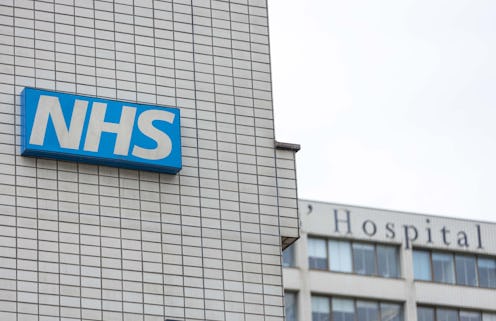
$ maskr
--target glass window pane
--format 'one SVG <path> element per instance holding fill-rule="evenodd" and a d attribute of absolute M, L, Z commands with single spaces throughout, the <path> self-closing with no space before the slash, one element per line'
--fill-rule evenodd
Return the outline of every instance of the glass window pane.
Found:
<path fill-rule="evenodd" d="M 432 259 L 434 279 L 435 282 L 449 283 L 454 284 L 454 272 L 453 255 L 449 254 L 432 252 Z"/>
<path fill-rule="evenodd" d="M 477 273 L 476 260 L 475 256 L 455 255 L 456 278 L 457 284 L 473 286 L 477 286 Z"/>
<path fill-rule="evenodd" d="M 423 280 L 430 281 L 432 280 L 431 269 L 430 254 L 428 251 L 414 250 L 413 253 L 414 275 L 415 280 Z"/>
<path fill-rule="evenodd" d="M 295 263 L 294 264 L 295 254 L 294 256 L 295 249 L 295 245 L 293 244 L 291 245 L 283 251 L 283 266 L 286 267 L 293 267 Z"/>
<path fill-rule="evenodd" d="M 434 309 L 429 307 L 418 307 L 417 309 L 417 313 L 418 321 L 435 321 Z"/>
<path fill-rule="evenodd" d="M 288 321 L 297 321 L 297 306 L 296 293 L 290 292 L 285 292 L 285 320 Z"/>
<path fill-rule="evenodd" d="M 329 262 L 330 270 L 334 271 L 347 272 L 352 272 L 351 247 L 350 242 L 345 241 L 341 241 L 329 240 Z"/>
<path fill-rule="evenodd" d="M 477 312 L 464 311 L 460 311 L 460 321 L 481 321 L 481 313 Z"/>
<path fill-rule="evenodd" d="M 437 321 L 458 321 L 458 312 L 455 310 L 448 309 L 444 309 L 438 308 L 436 311 Z"/>
<path fill-rule="evenodd" d="M 483 313 L 483 321 L 496 321 L 496 314 L 490 313 Z"/>
<path fill-rule="evenodd" d="M 309 267 L 315 269 L 327 269 L 327 257 L 326 240 L 312 238 L 308 238 L 308 247 L 309 263 Z"/>
<path fill-rule="evenodd" d="M 377 257 L 378 275 L 385 277 L 389 277 L 394 278 L 399 276 L 399 264 L 397 247 L 393 246 L 377 245 Z"/>
<path fill-rule="evenodd" d="M 479 285 L 482 287 L 492 288 L 496 288 L 496 259 L 488 258 L 482 258 L 478 258 L 479 281 Z"/>
<path fill-rule="evenodd" d="M 339 299 L 333 298 L 332 301 L 333 321 L 354 321 L 355 319 L 355 313 L 354 304 L 353 300 L 347 299 Z"/>
<path fill-rule="evenodd" d="M 329 299 L 325 297 L 320 297 L 312 296 L 311 300 L 312 304 L 312 321 L 330 321 L 330 314 Z"/>
<path fill-rule="evenodd" d="M 353 249 L 353 256 L 354 272 L 359 274 L 372 275 L 376 274 L 376 266 L 374 246 L 369 244 L 357 243 L 353 243 L 352 247 Z"/>
<path fill-rule="evenodd" d="M 378 304 L 377 302 L 361 301 L 357 301 L 357 312 L 358 320 L 363 321 L 379 321 L 379 313 Z"/>
<path fill-rule="evenodd" d="M 381 321 L 401 321 L 403 320 L 402 315 L 402 309 L 400 304 L 386 303 L 382 303 L 380 304 L 381 312 Z"/>

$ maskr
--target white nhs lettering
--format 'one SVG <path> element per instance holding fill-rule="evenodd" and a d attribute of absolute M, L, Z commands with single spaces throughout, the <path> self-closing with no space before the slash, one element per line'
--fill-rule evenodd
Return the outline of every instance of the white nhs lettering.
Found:
<path fill-rule="evenodd" d="M 80 146 L 88 108 L 88 101 L 76 99 L 74 103 L 72 115 L 68 125 L 65 121 L 59 98 L 54 96 L 40 95 L 28 144 L 43 146 L 49 119 L 51 119 L 59 145 L 63 148 L 75 150 L 79 150 Z M 113 151 L 114 155 L 128 156 L 131 145 L 131 139 L 133 134 L 137 107 L 122 106 L 120 121 L 116 123 L 104 121 L 107 109 L 107 103 L 93 102 L 91 106 L 91 111 L 84 142 L 83 151 L 98 152 L 103 131 L 116 134 L 115 146 Z M 138 128 L 142 134 L 156 142 L 156 148 L 146 148 L 135 144 L 132 148 L 131 155 L 148 160 L 162 160 L 171 154 L 172 146 L 171 138 L 165 133 L 153 125 L 153 121 L 163 121 L 170 124 L 174 122 L 175 114 L 165 110 L 153 109 L 142 111 L 137 120 Z"/>

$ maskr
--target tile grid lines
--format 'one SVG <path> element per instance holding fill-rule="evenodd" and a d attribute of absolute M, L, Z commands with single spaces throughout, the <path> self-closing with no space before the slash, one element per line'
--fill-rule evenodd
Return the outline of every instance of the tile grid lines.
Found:
<path fill-rule="evenodd" d="M 81 254 L 82 250 L 81 245 L 81 219 L 80 215 L 77 215 L 78 231 L 78 269 L 80 281 L 79 280 L 80 288 L 79 287 L 80 294 L 80 304 L 81 308 L 80 310 L 80 314 L 81 320 L 83 317 L 83 298 L 81 277 L 82 273 L 82 259 Z M 75 175 L 76 177 L 76 181 L 75 183 L 78 203 L 77 206 L 78 213 L 80 213 L 80 197 L 81 199 L 80 190 L 80 178 L 78 174 L 80 169 L 79 168 L 79 163 L 77 163 L 75 169 L 77 175 Z"/>
<path fill-rule="evenodd" d="M 40 268 L 40 255 L 39 232 L 39 212 L 40 211 L 36 210 L 36 225 L 37 229 L 36 234 L 36 260 L 37 258 L 36 267 L 36 279 L 37 285 L 36 283 L 37 296 L 38 304 L 40 300 L 40 272 L 39 274 Z M 35 179 L 36 197 L 36 207 L 39 208 L 39 200 L 38 196 L 40 187 L 39 188 L 39 183 L 37 178 L 38 176 L 38 161 L 37 159 L 34 161 L 35 165 L 35 169 L 34 167 L 36 180 Z M 41 312 L 40 314 L 39 307 L 37 313 L 39 319 Z M 18 280 L 16 280 L 16 283 L 18 283 Z M 36 78 L 35 81 L 36 83 Z"/>
<path fill-rule="evenodd" d="M 15 287 L 16 303 L 15 314 L 17 320 L 19 308 L 19 302 L 17 299 L 19 288 L 18 279 L 19 281 L 19 262 L 18 233 L 17 212 L 18 206 L 18 202 L 17 198 L 18 190 L 17 184 L 15 184 L 14 191 L 15 192 L 14 199 L 14 205 L 16 210 L 14 211 L 15 215 L 15 225 L 16 248 L 16 269 L 15 274 L 16 278 Z M 14 83 L 12 96 L 12 100 L 15 106 L 18 107 L 16 103 L 17 80 L 14 76 Z M 16 40 L 16 21 L 13 17 L 13 28 L 14 26 L 13 35 L 13 40 L 14 54 L 15 56 Z M 17 126 L 17 118 L 15 115 L 17 112 L 16 108 L 14 111 L 14 120 L 13 119 L 14 133 Z M 17 175 L 17 159 L 18 158 L 14 157 L 14 175 Z M 17 63 L 14 56 L 13 62 L 14 64 L 14 73 L 17 66 Z M 14 142 L 14 150 L 17 154 L 17 145 L 15 140 Z M 12 11 L 13 16 L 15 16 L 15 8 Z M 36 264 L 39 265 L 39 263 Z"/>
<path fill-rule="evenodd" d="M 39 228 L 39 224 L 40 220 L 38 208 L 39 208 L 39 199 L 38 195 L 40 187 L 38 180 L 38 160 L 37 157 L 34 161 L 35 167 L 34 165 L 35 176 L 36 200 L 36 229 L 37 227 L 36 234 L 36 257 L 37 261 L 36 266 L 36 278 L 37 284 L 36 284 L 38 304 L 39 304 L 40 298 L 40 252 L 39 233 L 40 229 Z M 35 71 L 35 88 L 38 79 L 37 68 L 36 69 L 37 53 L 34 49 L 34 62 L 33 64 L 35 68 L 34 73 Z M 33 39 L 34 41 L 34 46 L 36 49 L 36 34 Z M 38 306 L 38 320 L 40 317 L 41 312 Z M 33 0 L 33 17 L 34 15 L 34 9 L 35 5 Z M 36 19 L 34 22 L 34 26 L 36 29 Z"/>
<path fill-rule="evenodd" d="M 277 220 L 278 224 L 279 240 L 280 244 L 282 244 L 281 234 L 281 230 L 280 203 L 279 189 L 278 174 L 278 168 L 277 164 L 278 162 L 277 149 L 274 147 L 273 151 L 275 166 L 274 165 L 275 175 L 275 192 L 277 212 Z M 274 103 L 272 79 L 271 66 L 271 57 L 269 53 L 268 61 L 269 69 L 270 90 L 272 102 L 272 119 L 274 119 Z M 280 273 L 279 277 L 280 281 L 280 285 L 283 286 L 282 261 L 282 252 L 279 258 L 280 266 Z M 282 300 L 280 304 L 284 319 L 285 318 L 284 299 L 284 292 L 279 294 Z M 267 11 L 267 21 L 268 19 L 268 0 L 265 0 L 265 7 Z M 267 23 L 267 37 L 269 38 L 270 33 L 268 20 Z M 269 48 L 268 52 L 270 53 L 270 40 L 269 42 L 268 40 L 267 45 Z M 264 310 L 266 306 L 264 303 Z M 251 23 L 250 25 L 251 29 Z"/>
<path fill-rule="evenodd" d="M 59 189 L 60 191 L 59 184 L 59 161 L 55 161 L 56 183 L 55 181 L 56 187 L 55 185 L 56 191 L 56 202 L 57 224 L 57 246 L 58 268 L 57 266 L 59 285 L 59 297 L 58 295 L 59 302 L 59 306 L 60 312 L 58 313 L 62 316 L 62 292 L 62 275 L 61 266 L 62 262 L 61 251 L 60 244 L 61 246 L 61 233 L 62 233 L 60 221 L 60 206 Z M 37 309 L 39 312 L 39 305 Z"/>
<path fill-rule="evenodd" d="M 182 287 L 182 318 L 185 319 L 186 313 L 186 309 L 185 300 L 186 294 L 184 284 L 185 279 L 184 256 L 183 217 L 183 208 L 182 204 L 183 200 L 179 194 L 179 209 L 180 234 L 181 264 L 181 275 L 180 275 Z M 171 3 L 172 17 L 172 43 L 174 71 L 174 96 L 175 106 L 178 106 L 177 85 L 177 80 L 176 57 L 176 50 L 175 21 L 175 17 L 174 2 Z M 182 185 L 181 180 L 182 176 L 179 174 L 179 191 Z"/>
<path fill-rule="evenodd" d="M 217 162 L 219 159 L 218 136 L 219 128 L 217 120 L 218 115 L 216 99 L 216 76 L 214 64 L 214 60 L 213 55 L 211 56 L 212 66 L 213 86 L 212 90 L 213 90 L 214 99 L 215 123 L 216 147 L 216 154 Z M 220 253 L 222 272 L 222 300 L 223 308 L 224 320 L 227 320 L 226 308 L 225 285 L 225 277 L 224 254 L 223 250 L 224 242 L 222 236 L 222 232 L 221 231 L 220 244 Z M 221 196 L 220 198 L 221 184 L 219 173 L 220 169 L 217 163 L 217 186 L 219 195 L 218 200 L 219 224 L 221 229 L 222 220 L 221 211 Z M 211 49 L 213 54 L 214 43 L 213 38 L 213 28 L 212 5 L 212 0 L 209 0 L 210 8 L 210 27 L 212 32 L 212 36 L 210 37 L 211 43 Z"/>
<path fill-rule="evenodd" d="M 139 232 L 140 242 L 140 257 L 141 283 L 141 303 L 142 315 L 145 315 L 144 294 L 144 281 L 145 277 L 144 273 L 143 252 L 143 230 L 142 207 L 142 199 L 141 176 L 142 172 L 137 170 L 137 177 L 139 201 L 138 204 L 139 222 L 140 234 Z M 133 31 L 134 51 L 135 49 L 134 58 L 134 73 L 136 88 L 136 102 L 140 101 L 139 100 L 138 78 L 137 57 L 138 53 L 137 50 L 137 45 L 136 36 L 137 32 L 136 27 L 136 18 L 135 14 L 136 10 L 136 2 L 140 0 L 133 0 Z M 123 314 L 127 313 L 126 312 L 123 305 Z M 133 304 L 137 304 L 134 301 Z"/>
<path fill-rule="evenodd" d="M 256 13 L 257 12 L 252 12 L 252 16 L 264 18 L 266 17 L 265 15 L 261 15 Z M 48 0 L 36 0 L 32 2 L 53 3 Z M 250 4 L 251 7 L 263 9 L 265 8 L 264 6 L 260 6 L 252 4 Z M 131 5 L 124 4 L 119 2 L 119 6 L 126 7 L 131 7 Z M 37 11 L 44 12 L 50 12 L 43 9 L 43 7 L 39 7 L 41 8 L 37 8 Z M 146 15 L 142 15 L 138 13 L 135 17 L 143 17 L 147 18 L 147 16 Z M 254 23 L 254 25 L 265 27 L 265 25 L 263 24 Z M 209 18 L 210 17 L 200 14 L 197 15 L 201 17 Z M 136 5 L 136 7 L 141 8 L 147 8 L 146 6 L 142 6 Z M 98 9 L 101 11 L 108 12 L 110 11 L 106 10 Z M 8 7 L 13 7 L 13 5 L 5 5 Z M 238 12 L 233 10 L 234 13 L 240 13 Z M 222 20 L 226 20 L 228 19 L 219 18 Z M 196 6 L 202 8 L 207 8 L 200 6 Z M 156 9 L 162 11 L 167 11 L 160 9 Z M 88 8 L 84 6 L 80 8 Z M 61 15 L 65 15 L 65 13 L 61 13 Z M 77 6 L 77 4 L 74 5 Z"/>
<path fill-rule="evenodd" d="M 101 196 L 100 173 L 100 166 L 96 166 L 97 186 L 97 197 L 98 203 L 96 206 L 98 214 L 99 224 L 98 228 L 99 232 L 99 248 L 98 246 L 99 253 L 98 264 L 100 288 L 100 299 L 102 303 L 103 303 L 103 280 L 102 261 L 102 257 L 103 253 L 102 250 L 104 243 L 104 237 L 102 227 L 102 219 Z M 101 308 L 103 309 L 103 304 L 102 304 Z M 103 311 L 102 314 L 103 316 Z"/>
<path fill-rule="evenodd" d="M 97 182 L 98 204 L 97 208 L 98 214 L 98 220 L 99 224 L 98 228 L 99 236 L 99 251 L 100 257 L 98 258 L 99 262 L 100 272 L 100 315 L 103 320 L 103 311 L 104 307 L 103 302 L 103 298 L 102 261 L 102 221 L 101 217 L 100 194 L 100 179 L 99 166 L 97 166 Z M 97 31 L 96 24 L 97 26 L 96 8 L 94 0 L 92 3 L 93 15 L 93 39 L 95 39 L 94 45 L 95 77 L 95 85 L 97 88 L 95 90 L 98 96 L 97 69 L 97 64 L 98 54 L 96 41 L 97 37 Z M 80 266 L 82 266 L 82 262 L 80 262 Z"/>
<path fill-rule="evenodd" d="M 200 201 L 198 210 L 199 212 L 199 224 L 201 252 L 201 260 L 203 269 L 202 274 L 202 283 L 203 287 L 202 291 L 203 295 L 202 299 L 203 301 L 203 319 L 206 320 L 205 295 L 205 285 L 204 266 L 205 268 L 203 231 L 202 208 L 201 199 L 202 199 L 200 167 L 199 146 L 198 112 L 196 85 L 196 77 L 195 54 L 194 26 L 193 15 L 194 17 L 193 9 L 194 7 L 193 0 L 191 0 L 191 32 L 192 36 L 191 38 L 193 51 L 192 49 L 192 80 L 195 88 L 193 89 L 194 95 L 194 100 L 196 132 L 196 143 L 197 147 L 196 152 L 198 160 L 197 166 L 198 182 L 198 193 Z"/>
<path fill-rule="evenodd" d="M 120 259 L 119 257 L 121 275 L 120 276 L 121 287 L 120 288 L 120 307 L 122 315 L 124 312 L 124 290 L 123 285 L 124 281 L 124 277 L 123 273 L 124 269 L 124 258 L 123 239 L 122 212 L 122 206 L 121 208 L 122 202 L 122 189 L 123 187 L 121 181 L 121 170 L 119 169 L 117 173 L 117 180 L 119 199 L 119 207 L 120 205 L 119 214 L 119 226 L 120 230 L 119 234 L 120 238 L 119 240 L 120 252 Z M 103 311 L 101 311 L 101 315 L 103 316 Z M 101 307 L 103 310 L 103 303 Z M 100 299 L 103 300 L 103 297 Z"/>
<path fill-rule="evenodd" d="M 138 177 L 138 186 L 140 201 L 139 201 L 140 233 L 140 248 L 141 268 L 140 266 L 141 272 L 141 300 L 140 305 L 141 303 L 142 314 L 145 315 L 145 296 L 144 292 L 145 290 L 144 286 L 145 278 L 144 263 L 144 259 L 143 250 L 144 252 L 143 224 L 142 215 L 143 217 L 142 200 L 142 185 L 141 181 L 142 171 L 137 171 Z"/>
<path fill-rule="evenodd" d="M 258 208 L 259 214 L 258 212 L 259 222 L 258 226 L 259 232 L 259 238 L 260 242 L 259 246 L 260 252 L 260 263 L 262 282 L 261 281 L 262 293 L 262 304 L 264 311 L 264 320 L 266 316 L 265 292 L 263 272 L 263 257 L 262 222 L 260 214 L 260 186 L 258 169 L 258 162 L 257 137 L 256 128 L 254 128 L 255 152 L 255 168 L 257 173 L 256 178 L 257 194 Z M 251 19 L 248 19 L 248 24 L 250 39 L 250 73 L 252 81 L 250 82 L 251 86 L 251 93 L 253 97 L 254 95 L 253 75 L 252 44 L 251 39 L 252 35 L 251 33 L 252 29 L 251 24 Z M 250 18 L 250 10 L 251 6 L 248 4 L 248 15 Z M 255 105 L 253 101 L 253 109 L 255 114 Z M 254 113 L 254 123 L 256 117 Z"/>
<path fill-rule="evenodd" d="M 62 316 L 61 293 L 61 285 L 60 262 L 60 225 L 58 207 L 59 207 L 57 199 L 56 211 L 57 209 L 57 219 L 56 223 L 57 227 L 57 244 L 56 242 L 57 250 L 56 254 L 57 258 L 57 262 L 59 265 L 57 270 L 58 292 L 57 301 L 58 299 L 58 314 L 60 319 Z M 55 67 L 55 90 L 57 90 L 57 86 L 58 82 L 57 80 L 58 76 L 57 71 L 57 35 L 55 32 L 54 37 L 54 45 Z M 57 15 L 54 7 L 54 24 L 56 23 L 57 19 Z M 57 171 L 57 161 L 55 161 L 55 166 Z M 58 182 L 56 182 L 56 188 L 58 191 Z M 54 6 L 55 8 L 55 0 L 54 1 Z M 38 269 L 38 273 L 40 272 Z M 37 179 L 38 181 L 38 176 Z"/>
<path fill-rule="evenodd" d="M 62 316 L 62 284 L 62 279 L 61 266 L 60 268 L 61 262 L 61 251 L 60 247 L 61 241 L 61 233 L 60 214 L 59 205 L 60 207 L 59 192 L 58 194 L 59 188 L 59 181 L 58 177 L 59 173 L 58 167 L 59 161 L 54 161 L 56 176 L 55 182 L 56 196 L 56 208 L 55 210 L 57 214 L 57 261 L 58 265 L 57 268 L 58 278 L 59 294 L 58 298 L 59 302 L 59 315 Z M 39 305 L 37 309 L 39 312 Z"/>
<path fill-rule="evenodd" d="M 124 258 L 123 254 L 122 231 L 122 226 L 121 197 L 121 181 L 120 183 L 121 173 L 119 168 L 117 171 L 117 181 L 119 200 L 119 233 L 120 261 L 119 259 L 121 273 L 120 282 L 120 300 L 115 300 L 120 302 L 120 313 L 122 318 L 124 318 L 124 277 L 122 272 L 124 268 L 123 260 Z M 105 298 L 104 291 L 103 272 L 105 268 L 103 265 L 103 255 L 102 251 L 104 243 L 100 242 L 100 265 L 99 267 L 101 276 L 100 281 L 101 282 L 100 287 L 101 292 L 100 297 L 100 315 L 103 321 L 104 317 L 104 304 Z M 112 3 L 112 14 L 113 30 L 109 32 L 112 34 L 112 46 L 114 58 L 114 65 L 117 51 L 116 45 L 115 22 L 115 3 Z M 96 60 L 98 58 L 97 51 L 97 43 L 96 32 L 95 34 L 94 42 L 95 50 L 95 81 L 96 91 L 98 91 L 98 83 Z M 118 99 L 117 81 L 117 66 L 113 66 L 114 76 L 115 88 L 110 88 L 115 90 L 114 95 L 115 99 Z M 93 23 L 94 21 L 93 29 L 96 30 L 97 20 L 97 16 L 96 14 L 97 10 L 93 2 Z M 98 183 L 99 189 L 101 185 L 100 181 L 101 175 L 100 171 L 102 167 L 98 166 Z M 99 191 L 98 207 L 101 212 L 101 200 L 100 196 L 101 194 Z M 102 237 L 102 226 L 100 226 L 100 234 Z M 116 313 L 115 310 L 111 313 Z M 114 297 L 112 302 L 114 302 Z"/>
<path fill-rule="evenodd" d="M 103 212 L 99 214 L 101 215 L 106 215 L 103 213 Z M 143 221 L 144 217 L 141 217 L 141 221 Z M 59 244 L 59 248 L 61 248 L 61 244 Z M 100 217 L 103 219 L 104 217 L 105 216 Z M 80 205 L 81 204 L 78 204 L 78 208 Z M 121 232 L 121 237 L 122 235 L 122 230 Z M 57 170 L 57 174 L 58 176 L 58 172 Z M 253 83 L 252 86 L 253 88 Z M 219 185 L 220 187 L 220 182 Z M 79 191 L 79 186 L 78 189 Z M 59 167 L 58 169 L 60 169 Z M 218 151 L 217 152 L 218 154 Z M 58 182 L 57 183 L 58 185 Z M 239 182 L 238 183 L 239 185 Z M 259 228 L 260 230 L 260 227 Z"/>
<path fill-rule="evenodd" d="M 246 312 L 245 289 L 245 272 L 244 257 L 242 239 L 243 239 L 242 234 L 241 211 L 239 201 L 241 198 L 240 187 L 239 164 L 239 156 L 238 135 L 237 112 L 237 106 L 236 95 L 234 87 L 234 74 L 233 53 L 232 30 L 232 22 L 229 18 L 229 33 L 230 55 L 231 73 L 230 77 L 232 81 L 232 87 L 234 124 L 234 143 L 236 147 L 236 154 L 235 158 L 237 193 L 238 202 L 237 206 L 239 230 L 239 238 L 241 254 L 241 275 L 243 291 L 243 300 L 242 304 L 243 318 L 246 321 Z M 229 17 L 231 17 L 232 9 L 231 3 L 229 0 L 228 4 L 229 12 Z"/>
<path fill-rule="evenodd" d="M 119 216 L 119 237 L 120 257 L 119 259 L 121 275 L 119 281 L 121 282 L 120 287 L 120 305 L 121 315 L 124 316 L 124 291 L 123 287 L 124 281 L 124 276 L 122 271 L 124 270 L 124 265 L 123 261 L 124 259 L 123 244 L 122 203 L 122 198 L 121 171 L 119 168 L 117 171 L 117 182 L 119 202 L 119 208 L 118 212 Z M 115 58 L 117 58 L 117 46 L 116 44 L 117 40 L 115 27 L 116 17 L 116 9 L 115 2 L 112 2 L 113 16 L 113 20 L 114 24 L 113 29 L 113 35 L 114 39 L 113 43 L 113 47 Z M 115 94 L 116 99 L 119 99 L 118 95 L 119 95 L 117 79 L 117 64 L 114 69 L 114 74 L 116 82 L 115 85 L 116 89 Z M 103 293 L 103 283 L 102 286 L 101 309 L 101 315 L 103 320 L 103 302 L 104 298 Z M 95 14 L 94 17 L 96 19 Z M 96 41 L 95 46 L 96 48 Z M 95 83 L 96 85 L 96 78 Z"/>
<path fill-rule="evenodd" d="M 167 188 L 162 186 L 162 175 L 158 175 L 158 182 L 159 200 L 160 204 L 159 206 L 160 210 L 159 214 L 160 218 L 159 220 L 160 228 L 160 239 L 161 243 L 160 248 L 160 261 L 162 277 L 161 291 L 162 295 L 162 311 L 164 319 L 167 315 L 166 304 L 166 295 L 165 286 L 166 282 L 164 266 L 165 249 L 164 244 L 165 244 L 164 237 L 164 216 L 162 210 L 162 206 L 165 202 L 163 199 L 163 193 L 166 192 L 162 190 Z"/>
<path fill-rule="evenodd" d="M 78 226 L 78 261 L 79 259 L 78 269 L 80 281 L 79 282 L 79 294 L 80 314 L 80 318 L 83 319 L 83 295 L 82 291 L 83 285 L 81 280 L 83 271 L 82 264 L 83 259 L 81 253 L 82 253 L 81 224 L 81 217 L 79 213 L 81 212 L 80 203 L 81 205 L 80 183 L 80 166 L 78 162 L 75 167 L 76 177 L 76 183 L 77 203 L 78 216 L 77 214 Z M 76 76 L 76 83 L 75 92 L 80 95 L 80 89 L 77 82 L 77 56 L 75 53 L 74 58 L 74 73 Z M 77 41 L 76 32 L 74 32 L 74 46 L 75 52 L 77 47 Z M 74 6 L 74 17 L 76 17 L 76 6 Z M 76 29 L 76 22 L 74 19 L 74 26 Z"/>
<path fill-rule="evenodd" d="M 46 62 L 52 61 L 42 57 L 38 57 L 36 61 L 48 61 Z M 100 60 L 106 60 L 110 62 L 114 62 L 115 61 L 104 57 L 99 57 Z M 22 52 L 15 55 L 19 57 L 24 57 L 28 58 Z M 109 85 L 101 84 L 97 87 L 108 88 Z M 38 75 L 38 79 L 48 79 L 42 75 Z M 77 45 L 77 47 L 85 48 L 89 48 L 94 49 L 83 45 Z M 78 64 L 82 66 L 95 67 L 87 65 L 83 62 Z M 43 66 L 41 67 L 36 67 L 42 70 L 50 70 L 48 69 L 44 69 L 48 67 Z M 92 58 L 89 56 L 87 56 L 82 53 L 78 56 Z M 65 74 L 68 72 L 61 70 L 57 73 Z M 108 70 L 110 69 L 103 66 L 98 66 L 100 68 Z M 18 48 L 28 48 L 23 45 L 19 45 Z M 20 36 L 16 38 L 25 39 L 31 39 Z M 41 51 L 46 51 L 46 49 L 35 49 Z M 262 98 L 256 98 L 262 100 L 266 100 L 268 99 Z M 101 79 L 102 78 L 106 79 L 106 77 L 102 75 Z M 178 79 L 184 79 L 179 76 L 178 75 Z M 89 76 L 86 74 L 82 73 L 82 75 Z M 180 61 L 185 61 L 181 59 L 177 59 Z M 60 65 L 64 62 L 60 61 Z M 247 77 L 243 79 L 249 80 Z M 39 40 L 42 41 L 48 41 L 46 40 Z M 151 59 L 153 56 L 149 56 Z M 2 80 L 0 83 L 4 83 Z M 66 43 L 60 42 L 62 44 Z M 239 95 L 242 97 L 244 95 Z M 147 56 L 149 55 L 145 55 L 143 56 Z M 75 55 L 70 55 L 73 56 Z M 244 77 L 239 77 L 242 78 Z M 167 87 L 169 86 L 164 86 Z M 66 91 L 68 90 L 63 90 Z M 263 90 L 266 91 L 268 90 Z"/>
<path fill-rule="evenodd" d="M 105 85 L 103 84 L 100 86 L 99 87 L 105 88 Z M 98 59 L 102 59 L 104 58 L 100 58 Z M 262 98 L 261 98 L 262 100 L 264 99 Z M 102 66 L 101 68 L 103 68 Z M 41 59 L 41 58 L 40 57 L 40 59 Z"/>
<path fill-rule="evenodd" d="M 160 260 L 162 279 L 161 289 L 162 299 L 162 315 L 165 320 L 167 315 L 166 304 L 165 281 L 166 282 L 164 266 L 164 258 L 165 254 L 164 247 L 164 238 L 163 223 L 162 204 L 164 204 L 163 200 L 162 181 L 163 176 L 159 173 L 158 178 L 159 208 L 159 214 L 160 236 Z M 156 19 L 155 15 L 156 11 L 155 4 L 155 0 L 152 0 L 152 13 L 153 27 L 154 49 L 153 47 L 154 55 L 154 61 L 155 83 L 155 103 L 158 104 L 157 79 L 157 52 L 156 48 L 157 44 L 156 29 Z M 115 9 L 115 3 L 114 6 Z"/>
<path fill-rule="evenodd" d="M 81 321 L 83 318 L 83 298 L 81 277 L 82 273 L 81 244 L 81 218 L 79 214 L 80 212 L 80 193 L 79 189 L 80 185 L 79 179 L 79 175 L 76 175 L 77 179 L 76 183 L 77 195 L 77 207 L 78 213 L 77 218 L 78 246 L 78 255 L 79 289 L 79 306 L 80 304 L 79 314 Z M 77 84 L 77 56 L 78 55 L 74 54 L 74 72 L 76 79 L 76 83 L 75 92 L 79 95 L 79 87 Z M 74 46 L 75 54 L 76 52 L 77 44 L 76 31 L 75 31 L 73 36 Z M 75 19 L 76 15 L 76 6 L 73 6 L 74 22 L 74 26 L 76 29 L 76 23 Z M 79 163 L 77 163 L 75 169 L 79 174 Z"/>

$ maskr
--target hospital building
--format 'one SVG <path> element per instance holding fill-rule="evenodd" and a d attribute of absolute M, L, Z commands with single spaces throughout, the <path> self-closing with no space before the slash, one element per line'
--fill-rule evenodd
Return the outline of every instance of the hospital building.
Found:
<path fill-rule="evenodd" d="M 284 296 L 281 251 L 299 237 L 295 161 L 298 145 L 275 141 L 267 5 L 266 0 L 114 0 L 1 0 L 0 5 L 0 321 L 97 320 L 167 320 L 284 321 Z"/>
<path fill-rule="evenodd" d="M 301 238 L 284 252 L 284 278 L 287 321 L 496 321 L 496 224 L 493 223 L 347 205 L 307 200 L 300 200 Z"/>

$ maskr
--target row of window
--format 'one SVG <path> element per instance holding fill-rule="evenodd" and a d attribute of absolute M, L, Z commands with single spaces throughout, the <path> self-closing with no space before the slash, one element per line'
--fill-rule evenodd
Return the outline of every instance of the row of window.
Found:
<path fill-rule="evenodd" d="M 403 317 L 402 306 L 397 303 L 384 302 L 337 298 L 332 298 L 316 296 L 312 296 L 312 321 L 380 321 L 402 321 Z"/>
<path fill-rule="evenodd" d="M 471 255 L 422 250 L 413 250 L 414 275 L 415 279 L 429 281 L 470 286 L 476 286 L 488 288 L 496 288 L 496 259 L 493 258 Z"/>
<path fill-rule="evenodd" d="M 417 315 L 418 321 L 496 321 L 496 314 L 488 313 L 484 313 L 477 311 L 459 310 L 455 309 L 431 307 L 419 306 L 417 309 Z"/>
<path fill-rule="evenodd" d="M 316 269 L 329 270 L 339 272 L 351 272 L 364 275 L 375 275 L 385 277 L 394 278 L 399 277 L 399 267 L 398 246 L 382 245 L 368 243 L 337 240 L 329 240 L 317 238 L 308 238 L 309 268 Z"/>
<path fill-rule="evenodd" d="M 314 269 L 353 273 L 364 275 L 372 275 L 390 278 L 400 278 L 399 247 L 392 245 L 388 245 L 351 241 L 308 237 L 308 263 L 310 269 Z M 414 249 L 413 254 L 414 276 L 415 280 L 433 281 L 443 283 L 490 288 L 496 288 L 496 258 L 491 257 Z M 294 245 L 283 252 L 283 266 L 294 266 Z"/>
<path fill-rule="evenodd" d="M 312 296 L 311 300 L 312 308 L 312 321 L 404 321 L 404 316 L 403 307 L 401 303 L 365 300 L 345 298 L 333 298 L 321 296 Z M 417 311 L 418 321 L 496 321 L 496 313 L 489 313 L 476 311 L 437 307 L 418 306 Z M 286 321 L 297 321 L 297 300 L 296 293 L 292 292 L 285 292 Z"/>

